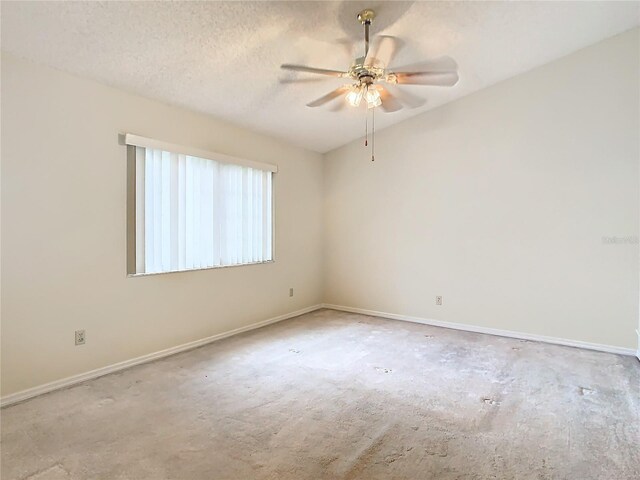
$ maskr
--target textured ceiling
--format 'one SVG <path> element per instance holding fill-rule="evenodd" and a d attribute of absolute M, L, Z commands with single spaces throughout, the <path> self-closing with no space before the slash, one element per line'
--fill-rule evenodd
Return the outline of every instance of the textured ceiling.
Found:
<path fill-rule="evenodd" d="M 322 153 L 364 135 L 364 110 L 352 108 L 335 113 L 331 108 L 309 109 L 305 104 L 342 84 L 344 80 L 328 78 L 296 84 L 279 83 L 285 79 L 314 77 L 279 70 L 281 63 L 299 63 L 334 69 L 347 69 L 354 56 L 362 54 L 362 27 L 354 18 L 363 7 L 372 7 L 379 13 L 371 32 L 399 37 L 404 43 L 392 64 L 403 65 L 447 54 L 458 60 L 461 80 L 454 88 L 411 86 L 402 87 L 428 100 L 423 107 L 375 116 L 379 129 L 523 72 L 640 24 L 640 2 L 216 2 L 2 2 L 2 50 L 27 59 L 163 101 L 200 111 L 250 129 L 260 131 Z"/>

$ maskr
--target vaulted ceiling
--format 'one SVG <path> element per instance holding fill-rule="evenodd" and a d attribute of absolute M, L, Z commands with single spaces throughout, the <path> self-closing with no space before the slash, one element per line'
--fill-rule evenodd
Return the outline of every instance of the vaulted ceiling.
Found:
<path fill-rule="evenodd" d="M 203 112 L 243 127 L 266 133 L 318 152 L 325 152 L 364 135 L 364 109 L 351 108 L 336 112 L 329 107 L 312 109 L 304 104 L 343 84 L 344 80 L 280 71 L 281 63 L 298 63 L 345 71 L 354 58 L 363 54 L 362 27 L 356 20 L 356 13 L 368 6 L 379 13 L 371 33 L 397 36 L 404 42 L 392 64 L 403 65 L 443 55 L 453 56 L 459 64 L 460 80 L 454 88 L 407 86 L 408 91 L 427 100 L 422 107 L 376 116 L 377 128 L 385 127 L 526 71 L 640 24 L 640 2 L 627 2 L 305 2 L 22 2 L 2 2 L 2 49 L 17 56 L 176 105 Z M 292 79 L 306 79 L 299 83 L 285 83 Z"/>

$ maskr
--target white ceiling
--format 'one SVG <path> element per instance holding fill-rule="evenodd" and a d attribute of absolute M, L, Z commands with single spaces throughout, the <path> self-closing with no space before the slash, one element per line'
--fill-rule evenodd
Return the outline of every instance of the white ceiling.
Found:
<path fill-rule="evenodd" d="M 281 63 L 299 63 L 334 69 L 346 69 L 356 54 L 362 55 L 362 27 L 354 18 L 363 7 L 372 7 L 379 13 L 371 31 L 399 37 L 405 43 L 393 63 L 397 66 L 448 54 L 458 60 L 461 80 L 454 88 L 411 86 L 402 87 L 428 100 L 423 107 L 375 116 L 377 128 L 385 127 L 550 61 L 640 24 L 640 2 L 328 2 L 2 2 L 2 49 L 12 54 L 162 101 L 200 111 L 250 129 L 260 131 L 323 153 L 364 135 L 364 110 L 351 108 L 336 113 L 329 108 L 307 108 L 305 104 L 342 84 L 344 80 L 328 78 L 297 84 L 280 84 L 281 79 L 313 77 L 279 70 Z"/>

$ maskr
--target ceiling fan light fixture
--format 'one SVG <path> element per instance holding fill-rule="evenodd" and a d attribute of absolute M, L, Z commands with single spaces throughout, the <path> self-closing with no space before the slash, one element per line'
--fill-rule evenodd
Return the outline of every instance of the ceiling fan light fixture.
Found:
<path fill-rule="evenodd" d="M 381 105 L 381 97 L 379 91 L 374 87 L 369 86 L 366 90 L 364 97 L 367 103 L 368 108 L 373 108 Z"/>
<path fill-rule="evenodd" d="M 351 106 L 358 107 L 362 100 L 364 92 L 362 86 L 358 85 L 353 85 L 350 89 L 346 96 L 346 100 Z"/>
<path fill-rule="evenodd" d="M 377 107 L 381 105 L 382 103 L 381 99 L 379 97 L 377 100 L 370 102 L 367 103 L 367 106 L 369 109 Z"/>

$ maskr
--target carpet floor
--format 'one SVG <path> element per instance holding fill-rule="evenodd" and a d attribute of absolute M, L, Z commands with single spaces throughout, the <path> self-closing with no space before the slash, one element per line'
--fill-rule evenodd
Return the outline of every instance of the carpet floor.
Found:
<path fill-rule="evenodd" d="M 635 358 L 325 310 L 318 311 L 26 401 L 2 410 L 1 479 L 178 479 L 182 480 L 461 479 L 534 479 L 619 480 L 640 478 L 640 363 Z"/>

